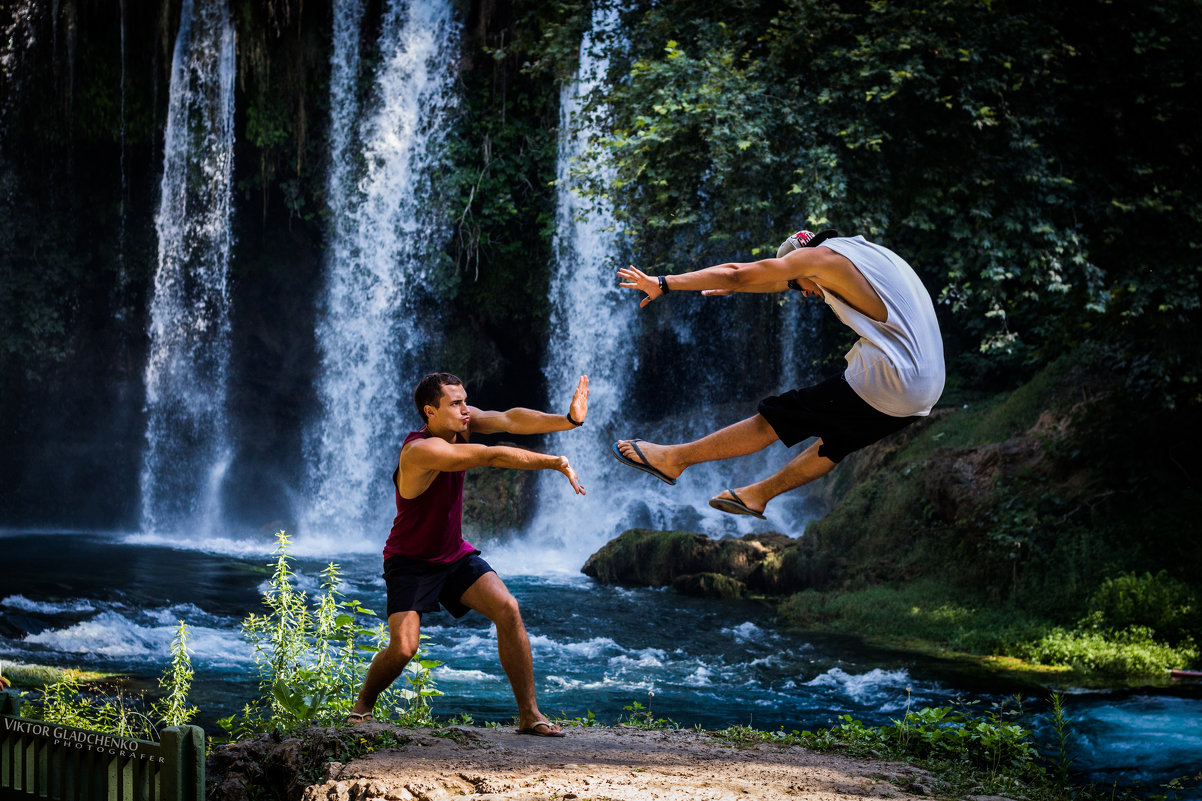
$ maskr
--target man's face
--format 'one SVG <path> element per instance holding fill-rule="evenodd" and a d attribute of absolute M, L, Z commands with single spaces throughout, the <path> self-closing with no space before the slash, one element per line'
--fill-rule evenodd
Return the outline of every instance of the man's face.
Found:
<path fill-rule="evenodd" d="M 437 410 L 430 406 L 426 406 L 430 429 L 459 433 L 467 430 L 470 420 L 470 414 L 468 409 L 466 391 L 462 385 L 447 384 L 442 386 L 442 396 Z"/>
<path fill-rule="evenodd" d="M 798 286 L 800 286 L 803 296 L 808 298 L 812 297 L 823 298 L 823 293 L 820 287 L 816 284 L 808 279 L 799 277 L 795 279 Z"/>

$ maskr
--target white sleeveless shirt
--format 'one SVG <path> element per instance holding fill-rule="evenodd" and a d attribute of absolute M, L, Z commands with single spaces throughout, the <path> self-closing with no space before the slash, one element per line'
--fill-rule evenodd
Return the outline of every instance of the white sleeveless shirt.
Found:
<path fill-rule="evenodd" d="M 857 236 L 853 238 L 836 238 L 825 241 L 820 247 L 826 247 L 850 260 L 881 298 L 887 311 L 886 322 L 879 322 L 858 311 L 824 287 L 823 298 L 841 321 L 862 337 L 846 355 L 847 367 L 844 375 L 851 388 L 869 405 L 887 415 L 899 417 L 928 415 L 942 393 L 945 381 L 943 344 L 932 301 L 929 294 L 912 268 L 893 251 Z"/>

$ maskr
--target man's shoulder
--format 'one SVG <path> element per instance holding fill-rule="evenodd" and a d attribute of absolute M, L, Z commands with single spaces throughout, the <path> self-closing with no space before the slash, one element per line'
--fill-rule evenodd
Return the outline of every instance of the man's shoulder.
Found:
<path fill-rule="evenodd" d="M 468 437 L 466 433 L 456 434 L 453 441 L 449 442 L 441 437 L 424 433 L 421 437 L 407 438 L 401 448 L 399 461 L 401 470 L 405 471 L 407 466 L 406 456 L 413 455 L 446 453 L 449 448 L 468 443 Z M 438 472 L 437 468 L 426 467 L 419 465 L 411 465 L 411 469 L 420 472 Z"/>

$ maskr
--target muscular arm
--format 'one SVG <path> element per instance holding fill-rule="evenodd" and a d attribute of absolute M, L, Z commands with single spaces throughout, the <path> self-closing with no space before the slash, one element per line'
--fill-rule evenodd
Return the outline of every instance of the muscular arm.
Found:
<path fill-rule="evenodd" d="M 783 291 L 791 279 L 807 279 L 825 290 L 830 289 L 854 307 L 873 318 L 882 321 L 886 319 L 886 310 L 875 290 L 848 259 L 825 246 L 794 250 L 782 258 L 771 258 L 749 263 L 729 263 L 666 277 L 668 291 L 700 291 L 713 295 L 747 292 Z M 647 295 L 639 305 L 643 306 L 662 295 L 657 277 L 647 275 L 633 267 L 617 271 L 624 280 L 619 286 L 641 290 Z"/>
<path fill-rule="evenodd" d="M 539 453 L 510 446 L 491 446 L 469 443 L 449 443 L 437 436 L 412 442 L 403 449 L 400 456 L 397 483 L 402 496 L 408 498 L 416 497 L 427 489 L 438 472 L 455 472 L 483 466 L 530 470 L 551 469 L 559 471 L 567 477 L 578 494 L 585 494 L 566 457 Z"/>
<path fill-rule="evenodd" d="M 469 406 L 471 415 L 471 430 L 475 433 L 489 434 L 502 432 L 521 435 L 539 434 L 572 429 L 574 427 L 564 414 L 550 414 L 526 408 L 518 407 L 502 412 L 482 410 Z"/>
<path fill-rule="evenodd" d="M 543 454 L 511 446 L 490 446 L 472 443 L 449 443 L 437 436 L 413 442 L 403 451 L 400 462 L 403 476 L 407 471 L 452 472 L 487 466 L 530 470 L 555 468 L 559 466 L 561 457 Z"/>
<path fill-rule="evenodd" d="M 481 410 L 469 406 L 471 432 L 487 434 L 502 432 L 521 435 L 539 434 L 572 429 L 585 422 L 588 408 L 589 381 L 587 376 L 581 376 L 575 389 L 567 415 L 546 413 L 522 407 L 513 408 L 503 412 Z"/>

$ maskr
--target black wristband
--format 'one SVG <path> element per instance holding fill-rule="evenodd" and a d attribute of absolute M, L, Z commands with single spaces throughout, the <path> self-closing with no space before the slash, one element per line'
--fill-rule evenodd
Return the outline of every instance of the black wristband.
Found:
<path fill-rule="evenodd" d="M 577 422 L 571 415 L 570 409 L 569 411 L 565 416 L 570 423 L 575 427 L 579 427 L 583 425 L 583 421 Z"/>
<path fill-rule="evenodd" d="M 669 289 L 666 280 L 666 276 L 662 275 L 658 277 L 658 282 L 661 294 L 665 295 L 669 293 Z"/>

